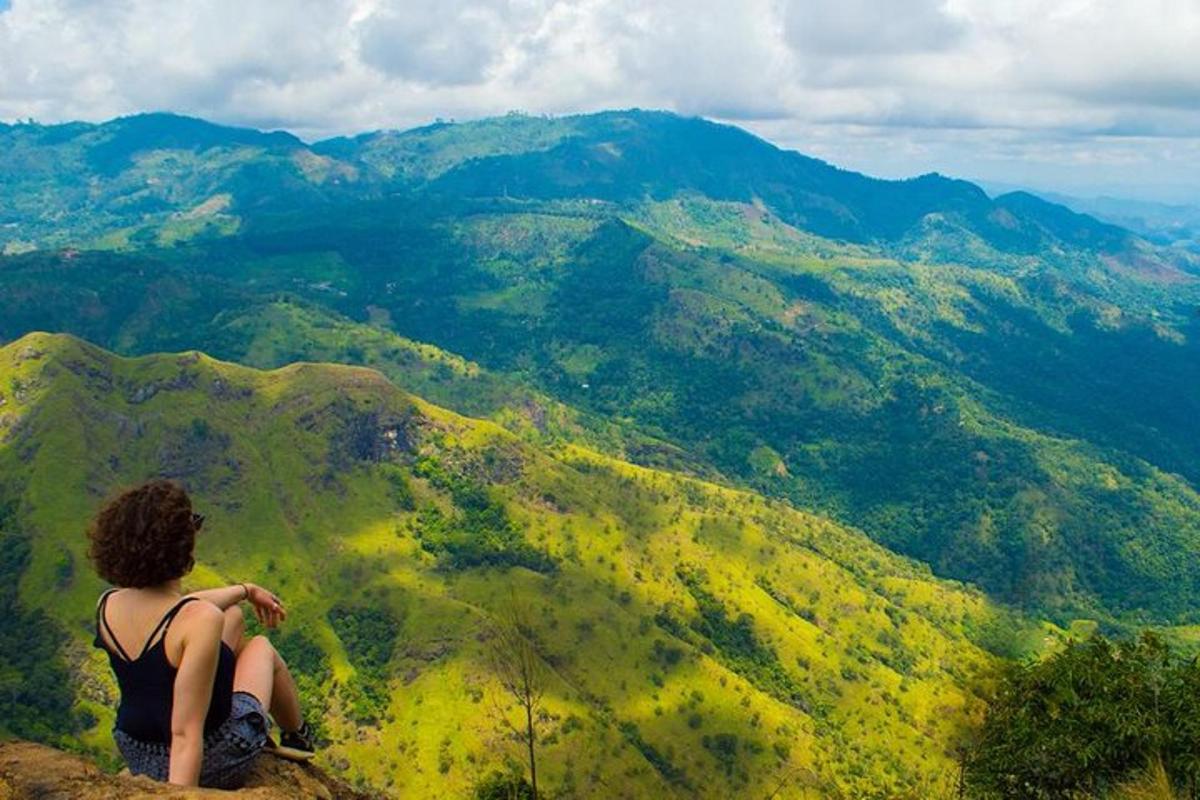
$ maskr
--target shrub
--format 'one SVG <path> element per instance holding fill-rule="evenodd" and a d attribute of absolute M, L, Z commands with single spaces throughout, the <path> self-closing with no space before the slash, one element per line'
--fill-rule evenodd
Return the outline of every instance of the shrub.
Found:
<path fill-rule="evenodd" d="M 1200 663 L 1175 657 L 1163 641 L 1148 633 L 1135 640 L 1115 643 L 1098 636 L 1082 643 L 1071 643 L 1062 651 L 1038 663 L 1007 667 L 989 703 L 985 720 L 966 758 L 967 781 L 981 796 L 1046 798 L 1104 795 L 1160 757 L 1173 782 L 1193 787 L 1200 778 Z"/>
<path fill-rule="evenodd" d="M 495 770 L 474 786 L 473 797 L 477 800 L 532 800 L 533 796 L 532 787 L 525 778 L 513 772 L 503 772 Z"/>

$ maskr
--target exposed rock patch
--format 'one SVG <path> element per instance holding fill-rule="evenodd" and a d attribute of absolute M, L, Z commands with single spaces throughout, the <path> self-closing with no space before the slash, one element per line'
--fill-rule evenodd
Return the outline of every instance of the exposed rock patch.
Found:
<path fill-rule="evenodd" d="M 195 388 L 198 382 L 198 377 L 194 372 L 183 371 L 171 379 L 159 380 L 128 387 L 126 393 L 126 401 L 131 404 L 141 404 L 156 396 L 159 392 L 188 390 Z"/>
<path fill-rule="evenodd" d="M 232 385 L 220 378 L 214 378 L 209 385 L 209 393 L 216 399 L 226 401 L 247 399 L 253 395 L 253 390 L 247 387 Z"/>
<path fill-rule="evenodd" d="M 44 357 L 46 351 L 32 345 L 28 345 L 21 349 L 17 357 L 17 363 L 32 360 L 38 360 Z"/>
<path fill-rule="evenodd" d="M 111 391 L 113 384 L 113 377 L 111 369 L 94 359 L 86 361 L 82 358 L 70 358 L 63 361 L 64 367 L 72 373 L 84 379 L 91 388 L 105 392 Z"/>
<path fill-rule="evenodd" d="M 416 448 L 416 429 L 413 414 L 370 408 L 361 408 L 344 398 L 337 398 L 324 407 L 306 413 L 297 420 L 297 425 L 307 431 L 316 431 L 332 425 L 331 446 L 328 458 L 329 466 L 337 472 L 345 471 L 357 462 L 378 463 L 400 459 L 413 453 Z"/>

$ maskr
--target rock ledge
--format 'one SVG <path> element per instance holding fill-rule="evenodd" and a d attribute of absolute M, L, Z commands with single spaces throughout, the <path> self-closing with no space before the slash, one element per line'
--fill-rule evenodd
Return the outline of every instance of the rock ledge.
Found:
<path fill-rule="evenodd" d="M 170 798 L 174 800 L 213 800 L 217 798 L 251 798 L 255 800 L 377 800 L 374 796 L 357 791 L 313 766 L 303 766 L 266 754 L 259 757 L 246 786 L 235 792 L 207 789 L 187 789 L 156 782 L 144 777 L 107 774 L 86 758 L 34 743 L 17 741 L 0 743 L 0 800 L 145 800 L 151 798 Z"/>

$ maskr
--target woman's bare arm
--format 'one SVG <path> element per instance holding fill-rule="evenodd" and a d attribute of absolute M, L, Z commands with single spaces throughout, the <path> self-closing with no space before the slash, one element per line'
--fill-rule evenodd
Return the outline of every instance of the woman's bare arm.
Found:
<path fill-rule="evenodd" d="M 182 628 L 182 649 L 174 684 L 171 726 L 172 730 L 168 781 L 174 784 L 198 786 L 203 754 L 204 723 L 209 709 L 218 662 L 224 618 L 221 610 L 211 603 L 190 603 L 181 610 L 174 624 Z"/>
<path fill-rule="evenodd" d="M 223 587 L 192 592 L 186 596 L 194 597 L 208 602 L 223 610 L 235 605 L 248 598 L 249 593 L 254 584 L 234 584 Z"/>
<path fill-rule="evenodd" d="M 208 601 L 223 610 L 244 600 L 250 602 L 259 621 L 268 628 L 274 628 L 287 617 L 287 613 L 278 597 L 271 592 L 253 583 L 243 583 L 219 588 L 192 592 L 188 596 Z"/>

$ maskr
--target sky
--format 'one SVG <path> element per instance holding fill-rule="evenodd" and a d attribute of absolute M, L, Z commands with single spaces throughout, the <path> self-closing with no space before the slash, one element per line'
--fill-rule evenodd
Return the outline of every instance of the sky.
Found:
<path fill-rule="evenodd" d="M 225 123 L 286 129 L 310 140 L 338 134 L 421 125 L 438 118 L 463 120 L 515 111 L 556 114 L 634 107 L 666 109 L 737 124 L 785 147 L 877 176 L 904 177 L 929 172 L 1089 196 L 1101 194 L 1200 204 L 1200 0 L 186 0 L 0 0 L 0 120 L 97 121 L 140 111 L 171 110 Z"/>

